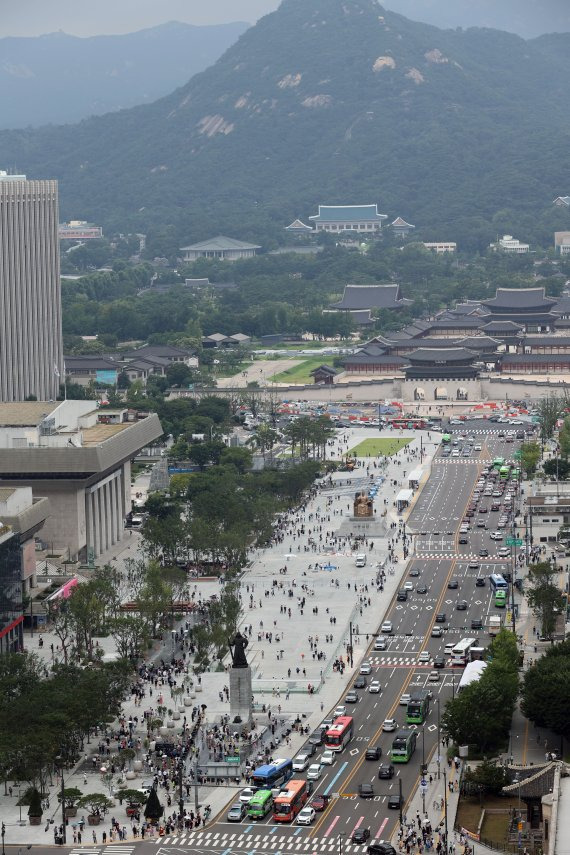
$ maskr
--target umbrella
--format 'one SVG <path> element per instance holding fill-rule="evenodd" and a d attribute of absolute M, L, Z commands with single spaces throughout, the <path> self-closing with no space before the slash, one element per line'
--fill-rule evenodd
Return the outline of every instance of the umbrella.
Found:
<path fill-rule="evenodd" d="M 336 570 L 338 566 L 328 563 L 324 565 L 323 564 L 323 569 L 327 570 L 328 571 Z"/>
<path fill-rule="evenodd" d="M 286 558 L 290 558 L 297 557 L 297 555 L 293 553 L 288 553 L 283 556 Z"/>

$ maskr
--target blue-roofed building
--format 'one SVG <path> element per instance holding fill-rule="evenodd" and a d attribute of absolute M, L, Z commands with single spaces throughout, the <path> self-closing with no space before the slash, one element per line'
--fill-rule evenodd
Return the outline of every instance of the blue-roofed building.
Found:
<path fill-rule="evenodd" d="M 308 218 L 314 222 L 316 232 L 324 231 L 335 233 L 346 231 L 354 231 L 359 233 L 372 234 L 381 230 L 383 221 L 387 219 L 387 215 L 378 213 L 378 205 L 328 206 L 319 205 L 319 213 Z"/>

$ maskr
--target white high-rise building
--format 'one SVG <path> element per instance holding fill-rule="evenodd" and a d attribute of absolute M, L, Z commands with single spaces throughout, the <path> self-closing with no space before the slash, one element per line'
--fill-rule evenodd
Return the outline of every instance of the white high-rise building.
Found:
<path fill-rule="evenodd" d="M 10 175 L 0 170 L 0 402 L 22 401 L 32 394 L 40 401 L 54 400 L 59 390 L 60 377 L 63 380 L 63 357 L 58 227 L 58 189 L 56 180 L 27 180 L 25 175 Z"/>

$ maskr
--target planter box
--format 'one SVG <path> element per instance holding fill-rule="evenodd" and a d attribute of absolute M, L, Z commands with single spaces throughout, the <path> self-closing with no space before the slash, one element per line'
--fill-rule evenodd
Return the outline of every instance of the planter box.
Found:
<path fill-rule="evenodd" d="M 42 816 L 29 816 L 29 823 L 30 825 L 39 826 L 42 822 Z"/>
<path fill-rule="evenodd" d="M 192 705 L 192 696 L 185 696 L 184 701 L 184 706 L 187 707 L 191 707 Z"/>
<path fill-rule="evenodd" d="M 70 807 L 66 808 L 65 813 L 67 817 L 75 817 L 77 814 L 77 808 L 76 806 L 74 807 Z"/>
<path fill-rule="evenodd" d="M 173 716 L 172 717 L 175 722 L 181 718 L 181 713 L 177 710 L 173 712 Z"/>
<path fill-rule="evenodd" d="M 101 820 L 101 817 L 96 815 L 88 815 L 87 820 L 88 818 L 88 824 L 93 826 L 95 825 L 99 825 Z"/>

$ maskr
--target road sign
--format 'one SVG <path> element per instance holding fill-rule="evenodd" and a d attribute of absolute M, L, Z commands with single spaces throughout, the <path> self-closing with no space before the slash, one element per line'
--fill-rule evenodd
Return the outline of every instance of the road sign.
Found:
<path fill-rule="evenodd" d="M 523 540 L 519 538 L 509 537 L 507 537 L 505 541 L 506 545 L 509 546 L 514 546 L 519 547 L 523 545 Z"/>
<path fill-rule="evenodd" d="M 231 764 L 237 764 L 239 765 L 241 761 L 240 756 L 226 756 L 225 758 L 225 762 Z"/>

